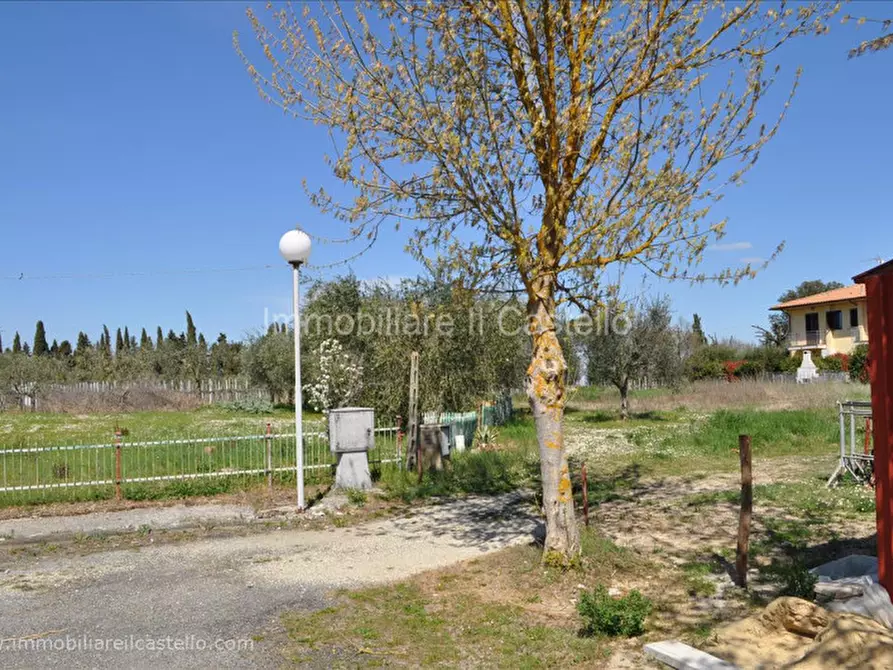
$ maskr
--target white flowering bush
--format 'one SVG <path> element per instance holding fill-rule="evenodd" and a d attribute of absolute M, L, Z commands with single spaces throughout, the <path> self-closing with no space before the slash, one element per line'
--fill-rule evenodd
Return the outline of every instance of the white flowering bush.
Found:
<path fill-rule="evenodd" d="M 358 396 L 362 387 L 362 366 L 351 357 L 336 339 L 328 339 L 321 342 L 317 351 L 316 372 L 315 379 L 303 387 L 310 405 L 316 410 L 324 413 L 333 408 L 346 406 Z"/>

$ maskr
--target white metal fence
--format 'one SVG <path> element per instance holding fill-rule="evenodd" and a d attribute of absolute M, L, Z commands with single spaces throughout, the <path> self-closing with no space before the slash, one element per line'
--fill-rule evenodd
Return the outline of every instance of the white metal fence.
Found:
<path fill-rule="evenodd" d="M 65 445 L 22 444 L 12 447 L 0 447 L 0 505 L 43 500 L 97 499 L 110 497 L 149 498 L 165 494 L 198 495 L 241 489 L 265 483 L 270 487 L 295 481 L 296 457 L 294 432 L 276 434 L 269 423 L 255 434 L 130 441 L 126 435 L 117 434 L 104 441 Z M 335 458 L 329 451 L 326 421 L 304 422 L 303 444 L 305 477 L 309 483 L 322 483 L 331 480 Z M 402 439 L 396 426 L 378 425 L 375 429 L 375 448 L 368 454 L 373 469 L 401 463 Z"/>
<path fill-rule="evenodd" d="M 218 403 L 257 400 L 269 400 L 269 393 L 263 389 L 251 384 L 248 379 L 240 377 L 230 378 L 211 378 L 198 381 L 188 380 L 163 380 L 159 379 L 114 381 L 89 381 L 34 385 L 33 392 L 25 386 L 17 403 L 22 409 L 42 410 L 49 400 L 63 400 L 70 397 L 85 396 L 124 395 L 139 391 L 188 395 L 207 405 Z"/>

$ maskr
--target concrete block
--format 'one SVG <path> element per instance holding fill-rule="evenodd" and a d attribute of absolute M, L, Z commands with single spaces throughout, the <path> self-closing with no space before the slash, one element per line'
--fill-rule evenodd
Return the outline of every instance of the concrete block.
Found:
<path fill-rule="evenodd" d="M 646 645 L 644 651 L 646 655 L 677 670 L 738 670 L 737 666 L 678 641 L 663 641 Z"/>

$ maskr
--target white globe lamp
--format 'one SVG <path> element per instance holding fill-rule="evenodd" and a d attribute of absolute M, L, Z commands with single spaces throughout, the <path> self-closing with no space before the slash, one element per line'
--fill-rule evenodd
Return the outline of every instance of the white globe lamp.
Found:
<path fill-rule="evenodd" d="M 302 394 L 300 360 L 300 334 L 299 299 L 300 266 L 309 259 L 311 248 L 311 241 L 309 236 L 299 229 L 293 229 L 285 233 L 281 238 L 279 244 L 279 250 L 283 258 L 293 267 L 293 308 L 295 371 L 295 416 L 297 505 L 299 510 L 303 510 L 305 506 L 303 453 L 302 416 Z"/>
<path fill-rule="evenodd" d="M 293 265 L 299 265 L 306 262 L 309 258 L 311 249 L 311 239 L 306 233 L 298 229 L 293 229 L 285 233 L 281 238 L 279 244 L 279 249 L 280 253 L 287 262 Z"/>

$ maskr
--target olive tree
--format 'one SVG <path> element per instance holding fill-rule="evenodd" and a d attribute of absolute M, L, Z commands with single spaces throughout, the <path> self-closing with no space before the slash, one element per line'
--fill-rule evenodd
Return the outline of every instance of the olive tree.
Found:
<path fill-rule="evenodd" d="M 777 128 L 784 110 L 780 103 L 769 120 L 761 118 L 760 103 L 774 84 L 773 52 L 794 36 L 824 30 L 824 8 L 813 4 L 651 0 L 471 0 L 450 2 L 382 0 L 376 3 L 269 5 L 269 19 L 247 10 L 259 48 L 255 53 L 234 34 L 235 46 L 262 98 L 294 116 L 311 121 L 331 138 L 335 152 L 326 160 L 341 186 L 336 193 L 306 184 L 312 204 L 347 225 L 348 237 L 372 245 L 382 225 L 407 222 L 414 232 L 408 249 L 420 258 L 440 258 L 474 287 L 488 282 L 524 296 L 532 347 L 526 382 L 539 442 L 546 527 L 545 560 L 572 560 L 580 549 L 562 427 L 567 367 L 556 327 L 556 313 L 565 302 L 590 311 L 607 289 L 602 285 L 607 267 L 625 263 L 662 277 L 731 282 L 754 273 L 750 265 L 706 275 L 693 269 L 709 243 L 724 234 L 724 222 L 707 218 L 724 185 L 738 183 Z"/>
<path fill-rule="evenodd" d="M 612 311 L 619 313 L 613 320 L 614 327 L 603 327 L 589 337 L 586 343 L 588 377 L 590 383 L 609 384 L 617 388 L 620 395 L 620 417 L 624 420 L 629 419 L 629 392 L 631 382 L 647 379 L 671 387 L 681 382 L 683 366 L 680 351 L 680 344 L 683 334 L 672 326 L 671 304 L 667 297 L 658 297 L 650 300 L 615 306 Z"/>

